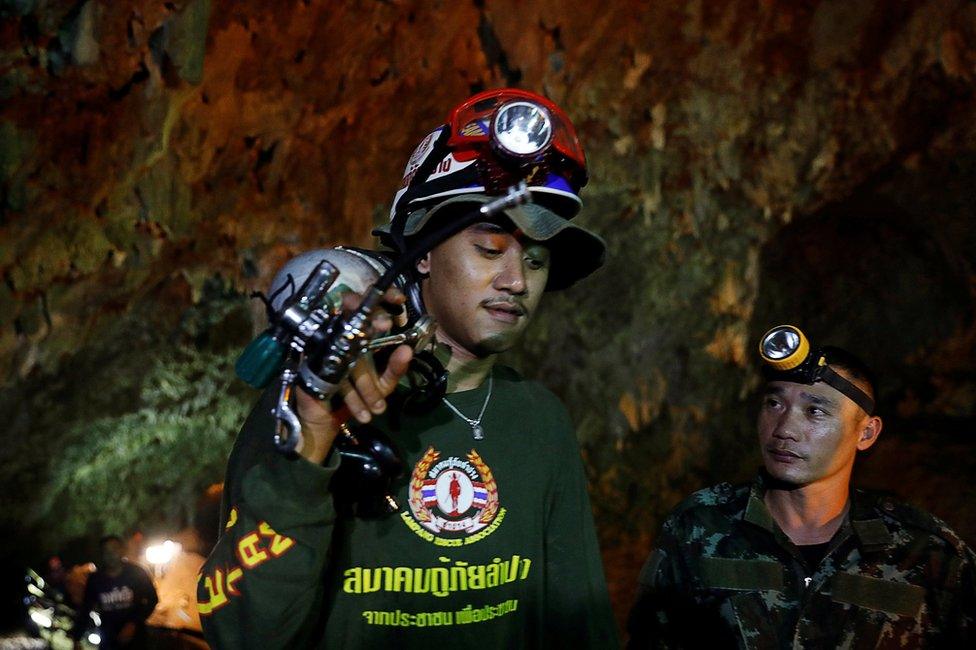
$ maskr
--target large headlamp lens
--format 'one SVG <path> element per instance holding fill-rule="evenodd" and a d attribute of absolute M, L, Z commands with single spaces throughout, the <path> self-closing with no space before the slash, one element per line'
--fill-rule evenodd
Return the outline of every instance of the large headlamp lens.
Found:
<path fill-rule="evenodd" d="M 772 331 L 763 342 L 763 355 L 774 360 L 780 360 L 793 354 L 799 348 L 800 338 L 796 332 L 786 329 Z"/>
<path fill-rule="evenodd" d="M 803 333 L 796 327 L 785 325 L 776 327 L 768 331 L 762 338 L 760 342 L 760 355 L 766 363 L 778 370 L 790 370 L 802 364 L 809 352 L 809 342 Z"/>
<path fill-rule="evenodd" d="M 523 158 L 535 156 L 545 151 L 553 137 L 552 122 L 547 111 L 537 104 L 525 101 L 514 101 L 505 104 L 498 109 L 492 124 L 492 137 L 494 142 L 503 152 L 516 157 Z"/>

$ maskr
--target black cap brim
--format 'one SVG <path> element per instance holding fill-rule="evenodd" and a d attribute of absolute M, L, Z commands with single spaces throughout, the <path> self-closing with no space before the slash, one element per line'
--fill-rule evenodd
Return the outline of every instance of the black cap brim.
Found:
<path fill-rule="evenodd" d="M 597 270 L 605 262 L 606 246 L 602 238 L 586 229 L 560 216 L 551 210 L 536 203 L 527 203 L 502 211 L 505 216 L 530 239 L 546 243 L 551 255 L 550 275 L 545 290 L 553 291 L 567 288 Z M 404 234 L 407 238 L 420 232 L 433 220 L 446 217 L 467 205 L 474 207 L 490 202 L 496 198 L 483 194 L 469 194 L 450 198 L 429 209 L 418 210 L 408 216 Z M 385 224 L 374 229 L 373 234 L 384 238 L 389 235 L 389 226 Z"/>

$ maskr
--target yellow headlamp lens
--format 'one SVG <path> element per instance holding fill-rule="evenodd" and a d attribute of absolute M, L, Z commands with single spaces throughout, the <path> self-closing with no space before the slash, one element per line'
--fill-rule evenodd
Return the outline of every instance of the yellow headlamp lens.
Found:
<path fill-rule="evenodd" d="M 761 339 L 759 349 L 760 355 L 765 363 L 777 370 L 784 371 L 792 370 L 803 363 L 810 351 L 809 341 L 799 328 L 789 325 L 782 325 L 770 329 Z"/>

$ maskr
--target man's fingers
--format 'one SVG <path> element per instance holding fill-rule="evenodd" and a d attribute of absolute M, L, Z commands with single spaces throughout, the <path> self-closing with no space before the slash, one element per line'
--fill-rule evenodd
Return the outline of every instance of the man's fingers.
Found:
<path fill-rule="evenodd" d="M 367 423 L 372 419 L 372 415 L 365 403 L 347 378 L 341 382 L 339 391 L 343 398 L 346 405 L 349 409 L 355 419 L 362 423 Z"/>
<path fill-rule="evenodd" d="M 346 404 L 355 418 L 362 423 L 369 422 L 374 414 L 380 414 L 386 410 L 386 397 L 390 395 L 396 387 L 399 380 L 406 372 L 414 351 L 408 345 L 401 345 L 394 350 L 382 375 L 378 377 L 371 360 L 368 356 L 359 360 L 348 378 L 340 384 L 340 391 Z"/>
<path fill-rule="evenodd" d="M 394 351 L 382 376 L 378 377 L 371 358 L 367 355 L 359 359 L 346 379 L 340 384 L 339 391 L 354 418 L 363 423 L 369 422 L 374 414 L 380 414 L 386 410 L 386 398 L 395 388 L 399 380 L 405 373 L 412 357 L 412 350 L 407 346 L 401 346 Z M 397 287 L 392 287 L 384 293 L 382 301 L 387 309 L 377 309 L 370 319 L 369 332 L 372 337 L 385 335 L 393 328 L 395 319 L 406 320 L 406 312 L 402 307 L 406 301 L 406 296 Z M 341 295 L 343 311 L 348 314 L 358 308 L 362 298 L 361 294 L 346 292 Z M 399 312 L 395 317 L 391 317 L 390 311 Z"/>
<path fill-rule="evenodd" d="M 367 355 L 358 361 L 352 370 L 350 378 L 353 386 L 367 408 L 374 414 L 382 413 L 386 407 L 385 398 L 388 393 L 382 392 L 378 384 L 378 380 L 371 356 Z"/>
<path fill-rule="evenodd" d="M 412 348 L 406 345 L 401 345 L 396 348 L 389 358 L 387 365 L 382 375 L 378 380 L 378 388 L 385 395 L 389 395 L 395 388 L 401 377 L 406 373 L 413 355 Z"/>
<path fill-rule="evenodd" d="M 408 314 L 405 305 L 407 301 L 406 295 L 399 289 L 395 287 L 391 287 L 385 294 L 381 304 L 384 308 L 391 316 L 394 324 L 398 327 L 403 327 L 407 325 L 408 321 Z"/>

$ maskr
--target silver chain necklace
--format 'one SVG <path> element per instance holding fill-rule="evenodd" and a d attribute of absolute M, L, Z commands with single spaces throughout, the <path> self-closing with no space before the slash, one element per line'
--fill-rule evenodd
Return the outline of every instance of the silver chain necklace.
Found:
<path fill-rule="evenodd" d="M 484 440 L 484 431 L 481 422 L 492 395 L 493 377 L 489 373 L 488 386 L 488 392 L 477 419 L 472 419 L 467 417 L 448 401 L 446 397 L 441 397 L 444 404 L 460 418 L 466 422 L 471 427 L 473 439 L 480 440 Z"/>

